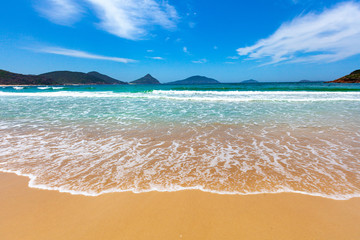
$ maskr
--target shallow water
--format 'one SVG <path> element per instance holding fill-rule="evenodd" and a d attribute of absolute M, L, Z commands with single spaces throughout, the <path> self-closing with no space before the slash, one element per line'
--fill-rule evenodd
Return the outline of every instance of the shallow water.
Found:
<path fill-rule="evenodd" d="M 269 84 L 229 84 L 198 86 L 169 86 L 66 86 L 48 87 L 0 88 L 0 170 L 30 176 L 30 186 L 88 195 L 96 195 L 108 192 L 132 191 L 136 192 L 153 191 L 175 191 L 185 189 L 197 189 L 226 194 L 245 194 L 287 192 L 296 192 L 338 199 L 346 199 L 360 196 L 360 84 L 293 83 Z"/>

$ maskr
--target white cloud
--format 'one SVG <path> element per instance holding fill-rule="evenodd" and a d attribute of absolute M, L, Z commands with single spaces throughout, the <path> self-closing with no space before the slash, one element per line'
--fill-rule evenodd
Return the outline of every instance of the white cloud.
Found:
<path fill-rule="evenodd" d="M 146 57 L 148 58 L 156 60 L 164 60 L 164 58 L 162 57 L 156 56 L 154 57 Z"/>
<path fill-rule="evenodd" d="M 115 61 L 113 62 L 127 63 L 136 62 L 136 60 L 130 59 L 125 58 L 113 57 L 98 55 L 82 51 L 70 49 L 61 48 L 57 47 L 46 47 L 38 49 L 33 49 L 34 51 L 52 54 L 67 56 L 79 58 L 93 59 L 100 60 Z"/>
<path fill-rule="evenodd" d="M 273 34 L 268 38 L 260 40 L 252 46 L 237 49 L 239 55 L 247 55 L 249 59 L 271 59 L 265 64 L 272 64 L 282 62 L 334 62 L 360 53 L 360 3 L 348 2 L 337 5 L 333 9 L 328 9 L 319 14 L 310 13 L 296 18 L 290 22 L 284 24 Z"/>
<path fill-rule="evenodd" d="M 192 61 L 192 63 L 201 64 L 208 62 L 207 61 L 207 59 L 202 59 L 198 60 Z"/>
<path fill-rule="evenodd" d="M 183 52 L 189 54 L 190 54 L 190 53 L 185 45 L 183 48 Z"/>
<path fill-rule="evenodd" d="M 143 38 L 147 33 L 147 26 L 158 25 L 164 28 L 170 29 L 176 26 L 175 22 L 178 17 L 175 8 L 167 3 L 167 1 L 145 0 L 86 0 L 94 7 L 98 17 L 101 20 L 99 26 L 106 31 L 120 37 L 133 40 Z"/>
<path fill-rule="evenodd" d="M 150 49 L 148 50 L 146 51 L 150 53 L 154 52 L 155 51 Z"/>
<path fill-rule="evenodd" d="M 95 11 L 96 15 L 101 21 L 97 25 L 104 30 L 119 37 L 134 40 L 140 39 L 147 35 L 149 30 L 153 26 L 160 26 L 167 29 L 171 29 L 176 27 L 176 22 L 178 19 L 178 15 L 176 9 L 165 0 L 41 0 L 41 4 L 38 4 L 38 10 L 48 19 L 56 23 L 61 24 L 74 21 L 72 19 L 80 15 L 82 9 L 81 5 L 87 8 Z"/>
<path fill-rule="evenodd" d="M 227 59 L 231 59 L 234 60 L 239 59 L 239 56 L 228 56 Z"/>
<path fill-rule="evenodd" d="M 43 16 L 53 22 L 57 24 L 64 25 L 70 25 L 77 21 L 80 17 L 83 10 L 82 9 L 74 0 L 41 0 L 36 2 L 35 7 L 38 12 Z"/>

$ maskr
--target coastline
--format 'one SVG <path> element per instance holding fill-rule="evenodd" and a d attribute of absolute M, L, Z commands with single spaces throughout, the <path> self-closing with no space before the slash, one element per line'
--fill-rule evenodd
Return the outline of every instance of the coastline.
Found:
<path fill-rule="evenodd" d="M 221 195 L 192 190 L 167 193 L 153 192 L 137 194 L 128 192 L 120 193 L 110 193 L 95 197 L 89 197 L 32 188 L 28 188 L 28 178 L 9 173 L 0 173 L 0 234 L 4 240 L 23 239 L 358 239 L 360 235 L 358 224 L 360 220 L 360 198 L 341 201 L 299 194 L 291 193 L 247 195 Z"/>
<path fill-rule="evenodd" d="M 282 194 L 298 194 L 313 197 L 319 197 L 327 199 L 344 201 L 349 200 L 355 198 L 360 198 L 360 194 L 338 195 L 328 195 L 320 193 L 311 193 L 303 191 L 288 190 L 284 190 L 271 192 L 247 192 L 249 193 L 236 192 L 218 191 L 214 190 L 206 189 L 201 186 L 191 187 L 178 187 L 170 189 L 166 189 L 154 188 L 149 190 L 139 191 L 135 189 L 128 189 L 124 190 L 112 189 L 108 191 L 96 192 L 87 192 L 70 190 L 65 188 L 51 187 L 47 186 L 43 184 L 35 184 L 36 176 L 29 174 L 23 174 L 18 171 L 14 171 L 4 170 L 0 169 L 0 174 L 4 173 L 7 174 L 14 174 L 18 176 L 28 178 L 28 187 L 35 189 L 51 191 L 56 191 L 62 193 L 80 196 L 93 197 L 97 197 L 108 194 L 121 193 L 131 193 L 135 194 L 152 193 L 152 192 L 159 193 L 171 193 L 183 191 L 198 191 L 206 193 L 221 195 L 247 196 L 256 195 Z"/>

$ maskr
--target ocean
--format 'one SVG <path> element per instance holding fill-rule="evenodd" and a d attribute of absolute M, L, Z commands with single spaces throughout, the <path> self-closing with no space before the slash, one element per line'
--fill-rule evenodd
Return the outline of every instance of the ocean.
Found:
<path fill-rule="evenodd" d="M 105 193 L 131 191 L 138 193 L 152 191 L 174 191 L 193 189 L 222 194 L 248 194 L 293 192 L 341 200 L 360 196 L 360 84 L 302 83 L 260 83 L 256 84 L 180 85 L 119 85 L 0 87 L 0 172 L 11 172 L 30 178 L 29 187 L 93 196 Z"/>

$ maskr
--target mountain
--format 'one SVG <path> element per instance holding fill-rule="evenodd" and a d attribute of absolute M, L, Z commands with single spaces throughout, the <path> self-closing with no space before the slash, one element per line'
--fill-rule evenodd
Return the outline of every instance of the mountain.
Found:
<path fill-rule="evenodd" d="M 103 75 L 99 73 L 94 74 L 94 71 L 90 74 L 82 73 L 82 72 L 60 71 L 53 71 L 55 72 L 51 72 L 38 75 L 44 77 L 51 79 L 59 85 L 76 84 L 85 84 L 83 85 L 89 84 L 93 85 L 94 84 L 124 84 L 124 83 L 111 78 L 105 75 Z M 93 76 L 96 75 L 98 76 Z M 96 77 L 99 76 L 101 77 Z"/>
<path fill-rule="evenodd" d="M 109 84 L 113 83 L 111 84 L 128 84 L 125 82 L 123 82 L 116 79 L 112 78 L 108 76 L 95 71 L 93 71 L 86 74 L 92 76 L 93 76 L 103 80 L 109 83 Z"/>
<path fill-rule="evenodd" d="M 258 81 L 253 79 L 248 79 L 250 80 L 245 80 L 240 83 L 260 83 Z"/>
<path fill-rule="evenodd" d="M 129 83 L 132 84 L 160 84 L 160 83 L 157 79 L 153 77 L 149 74 L 148 74 L 143 77 L 139 79 L 135 80 Z"/>
<path fill-rule="evenodd" d="M 183 85 L 207 84 L 220 84 L 220 82 L 214 79 L 205 77 L 206 76 L 193 76 L 188 78 L 187 78 L 183 80 L 175 81 L 167 83 L 167 84 L 178 85 L 182 84 Z"/>
<path fill-rule="evenodd" d="M 360 69 L 355 71 L 354 71 L 348 75 L 345 76 L 340 78 L 333 81 L 327 82 L 330 83 L 360 83 Z"/>
<path fill-rule="evenodd" d="M 55 81 L 44 76 L 30 75 L 26 75 L 14 73 L 8 71 L 2 70 L 0 70 L 0 85 L 55 85 L 56 83 Z"/>

